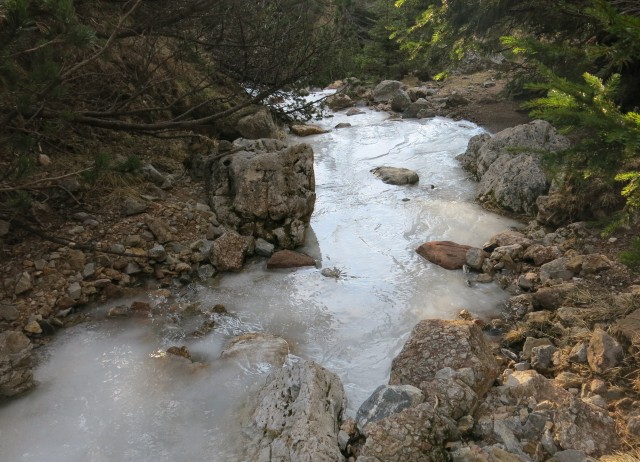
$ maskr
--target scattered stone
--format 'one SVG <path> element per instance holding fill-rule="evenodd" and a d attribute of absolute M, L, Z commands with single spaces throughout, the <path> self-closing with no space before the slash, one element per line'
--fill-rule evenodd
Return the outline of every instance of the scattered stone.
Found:
<path fill-rule="evenodd" d="M 551 345 L 544 345 L 531 348 L 531 366 L 539 372 L 544 373 L 549 372 L 553 367 L 553 357 L 554 353 L 559 350 L 555 346 Z"/>
<path fill-rule="evenodd" d="M 201 281 L 205 281 L 212 278 L 216 273 L 215 269 L 212 265 L 208 264 L 206 264 L 198 267 L 197 274 L 198 272 L 198 277 Z"/>
<path fill-rule="evenodd" d="M 165 261 L 167 257 L 167 253 L 165 249 L 165 247 L 160 244 L 156 244 L 155 246 L 148 250 L 147 255 L 152 259 L 158 262 L 163 262 Z"/>
<path fill-rule="evenodd" d="M 523 346 L 522 353 L 521 351 L 520 358 L 526 360 L 531 359 L 531 355 L 533 348 L 543 346 L 553 346 L 553 344 L 549 338 L 541 338 L 527 337 Z"/>
<path fill-rule="evenodd" d="M 411 170 L 404 168 L 383 166 L 374 168 L 370 172 L 387 184 L 398 185 L 414 184 L 419 181 L 419 177 L 417 173 Z"/>
<path fill-rule="evenodd" d="M 150 216 L 145 218 L 145 223 L 156 239 L 160 244 L 164 244 L 174 239 L 173 238 L 171 231 L 166 223 L 157 218 L 151 217 Z"/>
<path fill-rule="evenodd" d="M 526 291 L 530 291 L 534 289 L 536 284 L 538 280 L 538 275 L 533 272 L 529 272 L 522 275 L 518 278 L 518 286 L 522 289 Z"/>
<path fill-rule="evenodd" d="M 594 372 L 602 373 L 611 368 L 616 367 L 622 357 L 623 351 L 619 343 L 603 330 L 598 328 L 594 330 L 588 346 L 587 354 L 587 358 L 589 365 Z"/>
<path fill-rule="evenodd" d="M 578 289 L 576 285 L 572 283 L 564 283 L 553 286 L 540 288 L 533 294 L 532 301 L 534 308 L 539 309 L 554 310 L 561 306 L 577 293 Z"/>
<path fill-rule="evenodd" d="M 132 275 L 137 274 L 142 272 L 142 268 L 135 262 L 128 262 L 125 267 L 123 272 L 127 275 Z"/>
<path fill-rule="evenodd" d="M 423 244 L 415 251 L 429 261 L 442 267 L 449 270 L 460 269 L 465 265 L 467 252 L 472 248 L 470 246 L 458 244 L 450 241 L 432 241 Z"/>
<path fill-rule="evenodd" d="M 562 371 L 556 376 L 554 380 L 556 384 L 560 387 L 565 389 L 574 388 L 578 388 L 582 385 L 583 381 L 582 377 L 574 373 L 566 371 Z"/>
<path fill-rule="evenodd" d="M 547 263 L 562 257 L 562 251 L 556 246 L 544 246 L 540 244 L 534 244 L 529 246 L 525 252 L 523 258 L 527 261 L 531 261 L 534 265 L 539 266 L 543 265 Z"/>
<path fill-rule="evenodd" d="M 411 385 L 381 385 L 372 394 L 360 407 L 357 412 L 356 419 L 358 428 L 362 434 L 366 435 L 365 428 L 367 424 L 378 421 L 391 415 L 399 412 L 406 408 L 415 406 L 423 402 L 425 397 L 421 390 Z"/>
<path fill-rule="evenodd" d="M 543 283 L 550 279 L 554 279 L 568 281 L 572 279 L 575 273 L 569 266 L 571 261 L 568 257 L 562 257 L 544 264 L 540 268 L 540 278 Z"/>
<path fill-rule="evenodd" d="M 337 93 L 327 98 L 327 104 L 329 108 L 335 111 L 348 108 L 354 105 L 353 100 L 347 95 L 343 93 Z"/>
<path fill-rule="evenodd" d="M 274 460 L 287 461 L 345 461 L 338 445 L 339 420 L 345 408 L 345 397 L 343 387 L 338 377 L 315 363 L 306 361 L 300 361 L 291 366 L 276 369 L 268 377 L 265 384 L 256 395 L 256 407 L 247 426 L 247 433 L 251 439 L 247 446 L 247 453 L 243 460 L 262 461 Z"/>
<path fill-rule="evenodd" d="M 581 342 L 575 345 L 572 348 L 569 354 L 568 359 L 573 362 L 582 364 L 587 363 L 587 356 L 588 348 L 586 344 Z"/>
<path fill-rule="evenodd" d="M 29 334 L 40 334 L 42 333 L 42 329 L 37 320 L 33 320 L 26 324 L 23 330 Z"/>
<path fill-rule="evenodd" d="M 423 98 L 419 98 L 414 102 L 410 104 L 403 114 L 403 118 L 407 119 L 418 118 L 424 118 L 431 117 L 435 116 L 435 112 L 432 103 Z"/>
<path fill-rule="evenodd" d="M 17 308 L 13 305 L 8 303 L 0 302 L 0 320 L 2 320 L 10 322 L 16 320 L 19 316 L 19 312 Z"/>
<path fill-rule="evenodd" d="M 468 267 L 473 270 L 477 271 L 481 271 L 485 260 L 489 255 L 481 249 L 472 247 L 467 250 L 465 257 L 465 262 Z"/>
<path fill-rule="evenodd" d="M 282 251 L 275 252 L 268 261 L 267 264 L 267 269 L 289 268 L 293 268 L 309 266 L 315 266 L 316 262 L 312 257 L 301 253 L 289 250 L 280 250 Z"/>
<path fill-rule="evenodd" d="M 95 276 L 96 272 L 96 267 L 95 263 L 91 262 L 85 265 L 82 272 L 83 279 L 87 279 L 92 277 Z"/>
<path fill-rule="evenodd" d="M 82 287 L 79 282 L 75 282 L 71 284 L 70 284 L 67 290 L 67 295 L 68 293 L 69 298 L 76 301 L 80 299 L 82 295 Z"/>

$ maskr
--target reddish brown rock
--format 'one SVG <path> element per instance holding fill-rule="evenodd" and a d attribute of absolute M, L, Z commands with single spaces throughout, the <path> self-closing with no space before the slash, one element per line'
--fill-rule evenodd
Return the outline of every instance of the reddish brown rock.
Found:
<path fill-rule="evenodd" d="M 429 261 L 442 267 L 450 270 L 461 269 L 465 263 L 466 259 L 467 251 L 472 248 L 471 246 L 463 245 L 448 241 L 432 241 L 421 245 L 416 251 L 420 255 Z"/>
<path fill-rule="evenodd" d="M 267 269 L 286 268 L 292 268 L 308 266 L 315 266 L 315 260 L 310 256 L 297 252 L 289 250 L 282 250 L 273 254 L 267 263 Z"/>

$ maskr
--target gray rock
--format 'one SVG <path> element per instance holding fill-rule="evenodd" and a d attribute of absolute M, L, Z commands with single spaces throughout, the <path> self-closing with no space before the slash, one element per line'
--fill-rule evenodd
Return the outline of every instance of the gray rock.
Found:
<path fill-rule="evenodd" d="M 433 106 L 430 102 L 423 98 L 419 98 L 414 102 L 409 105 L 403 114 L 403 118 L 411 119 L 412 118 L 417 118 L 430 117 L 436 115 L 434 111 Z M 432 115 L 424 115 L 427 113 L 431 113 Z M 421 117 L 420 114 L 424 114 Z"/>
<path fill-rule="evenodd" d="M 598 373 L 602 373 L 611 368 L 616 367 L 622 357 L 623 351 L 621 345 L 612 337 L 603 330 L 598 328 L 594 330 L 588 346 L 587 355 L 588 363 L 592 370 Z"/>
<path fill-rule="evenodd" d="M 392 80 L 384 80 L 375 87 L 373 91 L 373 101 L 377 103 L 384 103 L 388 102 L 401 87 L 401 82 Z"/>
<path fill-rule="evenodd" d="M 69 286 L 67 290 L 69 298 L 73 300 L 78 300 L 81 298 L 82 294 L 82 288 L 79 282 L 74 282 L 69 285 Z"/>
<path fill-rule="evenodd" d="M 366 435 L 365 428 L 367 424 L 377 421 L 399 412 L 404 409 L 418 405 L 424 401 L 424 395 L 422 391 L 414 386 L 408 385 L 387 386 L 383 385 L 376 389 L 373 393 L 359 408 L 356 415 L 356 422 L 361 433 Z"/>
<path fill-rule="evenodd" d="M 573 346 L 569 354 L 569 359 L 570 361 L 583 364 L 587 362 L 587 354 L 588 348 L 585 343 L 579 343 Z"/>
<path fill-rule="evenodd" d="M 17 295 L 30 291 L 33 287 L 32 279 L 30 273 L 25 271 L 17 276 L 16 281 L 14 292 Z"/>
<path fill-rule="evenodd" d="M 596 462 L 596 459 L 586 456 L 584 452 L 572 449 L 568 449 L 570 450 L 559 451 L 554 454 L 553 457 L 548 460 L 548 462 Z"/>
<path fill-rule="evenodd" d="M 277 369 L 270 374 L 265 384 L 256 395 L 256 406 L 247 425 L 247 433 L 251 440 L 247 445 L 245 460 L 258 461 L 300 462 L 337 462 L 346 460 L 340 452 L 338 441 L 339 421 L 345 408 L 345 397 L 343 387 L 338 377 L 331 372 L 312 362 L 300 361 L 293 365 Z"/>
<path fill-rule="evenodd" d="M 562 257 L 562 251 L 556 246 L 545 246 L 538 244 L 533 244 L 526 250 L 523 257 L 525 260 L 533 262 L 534 265 L 539 266 L 552 261 L 561 257 Z"/>
<path fill-rule="evenodd" d="M 138 214 L 142 213 L 146 210 L 148 206 L 146 201 L 133 197 L 127 197 L 122 201 L 121 212 L 124 216 L 129 216 Z"/>
<path fill-rule="evenodd" d="M 86 264 L 85 265 L 82 272 L 82 277 L 86 279 L 95 276 L 96 271 L 96 267 L 95 263 L 91 262 Z"/>
<path fill-rule="evenodd" d="M 280 131 L 272 116 L 267 109 L 263 108 L 254 113 L 241 118 L 236 125 L 236 129 L 244 139 L 274 138 L 278 138 Z"/>
<path fill-rule="evenodd" d="M 19 317 L 19 312 L 16 307 L 12 304 L 3 302 L 0 302 L 0 320 L 2 320 L 10 322 L 15 320 Z"/>
<path fill-rule="evenodd" d="M 166 260 L 167 256 L 167 253 L 164 246 L 160 244 L 156 244 L 155 246 L 148 250 L 148 257 L 158 262 L 162 262 Z"/>
<path fill-rule="evenodd" d="M 343 93 L 337 93 L 327 98 L 327 104 L 330 109 L 335 110 L 339 110 L 348 108 L 354 105 L 353 100 L 347 95 Z"/>
<path fill-rule="evenodd" d="M 141 268 L 137 263 L 132 261 L 133 262 L 128 262 L 124 270 L 124 273 L 128 275 L 139 274 L 137 273 L 143 272 Z"/>
<path fill-rule="evenodd" d="M 221 354 L 221 358 L 226 359 L 232 359 L 241 364 L 246 368 L 260 368 L 264 365 L 274 366 L 279 367 L 283 365 L 289 353 L 289 345 L 283 338 L 263 333 L 246 333 L 233 338 L 226 346 Z"/>
<path fill-rule="evenodd" d="M 544 121 L 537 120 L 530 123 L 501 131 L 492 138 L 485 135 L 479 135 L 471 139 L 465 154 L 459 157 L 464 168 L 474 174 L 479 183 L 476 197 L 480 201 L 516 213 L 532 214 L 536 212 L 536 199 L 549 191 L 550 180 L 541 165 L 540 152 L 546 151 L 555 152 L 569 147 L 569 140 L 559 135 L 551 125 Z"/>
<path fill-rule="evenodd" d="M 550 371 L 553 367 L 553 354 L 558 350 L 555 346 L 551 345 L 544 345 L 540 346 L 534 347 L 531 350 L 531 365 L 536 371 L 544 373 Z"/>
<path fill-rule="evenodd" d="M 221 226 L 277 244 L 283 248 L 293 248 L 303 244 L 306 232 L 315 203 L 315 178 L 313 168 L 313 151 L 309 145 L 301 144 L 290 146 L 276 140 L 263 139 L 255 141 L 237 140 L 233 143 L 239 151 L 213 160 L 207 169 L 207 192 L 209 203 Z"/>
<path fill-rule="evenodd" d="M 403 112 L 412 104 L 411 100 L 409 96 L 405 91 L 401 90 L 397 90 L 393 95 L 391 102 L 391 109 L 396 112 Z"/>
<path fill-rule="evenodd" d="M 536 347 L 545 346 L 553 346 L 553 344 L 549 338 L 541 338 L 527 337 L 523 346 L 522 353 L 521 351 L 520 358 L 523 360 L 527 360 L 531 359 L 532 349 Z"/>
<path fill-rule="evenodd" d="M 264 240 L 265 239 L 257 238 L 255 244 L 255 254 L 260 256 L 269 257 L 274 253 L 275 247 L 274 245 Z"/>
<path fill-rule="evenodd" d="M 16 331 L 5 331 L 0 334 L 0 397 L 12 397 L 29 390 L 35 386 L 32 371 L 33 361 L 31 352 L 32 350 L 32 345 L 29 339 L 23 333 Z"/>
<path fill-rule="evenodd" d="M 409 169 L 385 166 L 373 168 L 371 171 L 374 175 L 382 180 L 385 184 L 399 185 L 414 184 L 419 181 L 419 177 L 417 173 Z"/>
<path fill-rule="evenodd" d="M 144 164 L 141 169 L 143 176 L 148 180 L 155 184 L 156 186 L 161 187 L 168 187 L 168 178 L 158 171 L 153 165 L 149 164 Z"/>
<path fill-rule="evenodd" d="M 310 136 L 314 135 L 323 134 L 329 131 L 318 125 L 310 124 L 295 124 L 290 126 L 290 130 L 292 134 L 302 137 Z"/>
<path fill-rule="evenodd" d="M 207 264 L 199 266 L 197 271 L 199 279 L 202 281 L 206 281 L 214 276 L 216 272 L 214 267 L 210 264 Z"/>
<path fill-rule="evenodd" d="M 540 268 L 540 278 L 543 283 L 550 279 L 554 279 L 568 281 L 572 279 L 574 275 L 574 273 L 568 265 L 570 259 L 566 257 L 561 257 L 544 264 Z"/>
<path fill-rule="evenodd" d="M 465 257 L 465 261 L 467 266 L 473 270 L 477 271 L 481 271 L 485 260 L 489 255 L 481 249 L 472 247 L 467 250 Z"/>

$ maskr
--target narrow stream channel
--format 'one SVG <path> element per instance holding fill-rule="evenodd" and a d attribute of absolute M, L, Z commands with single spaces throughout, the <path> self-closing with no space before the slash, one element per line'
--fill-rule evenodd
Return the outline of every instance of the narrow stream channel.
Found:
<path fill-rule="evenodd" d="M 377 386 L 387 382 L 392 358 L 398 353 L 416 322 L 425 318 L 452 318 L 464 307 L 479 315 L 495 313 L 505 296 L 494 284 L 469 287 L 461 271 L 447 271 L 426 262 L 414 252 L 416 247 L 429 240 L 450 240 L 479 246 L 493 234 L 516 223 L 488 212 L 473 203 L 473 186 L 454 158 L 481 129 L 471 123 L 440 118 L 416 121 L 391 121 L 385 113 L 366 110 L 364 114 L 348 117 L 342 113 L 318 122 L 328 128 L 347 121 L 353 126 L 293 142 L 308 142 L 314 147 L 318 199 L 304 251 L 321 261 L 323 267 L 335 267 L 342 273 L 338 279 L 323 276 L 316 267 L 293 271 L 265 271 L 265 261 L 252 261 L 241 274 L 224 274 L 207 285 L 192 285 L 182 297 L 208 304 L 222 303 L 234 316 L 220 318 L 216 327 L 204 337 L 195 338 L 152 319 L 106 320 L 101 315 L 107 307 L 96 310 L 93 322 L 65 330 L 41 352 L 42 360 L 35 373 L 40 385 L 32 394 L 0 406 L 0 461 L 94 462 L 115 461 L 237 461 L 242 438 L 237 418 L 252 391 L 263 381 L 270 368 L 222 362 L 218 357 L 227 340 L 241 333 L 259 331 L 284 337 L 290 343 L 292 356 L 313 360 L 338 374 L 345 385 L 351 415 Z M 385 185 L 369 171 L 382 164 L 416 170 L 421 177 L 418 185 L 407 187 Z M 205 365 L 194 367 L 163 358 L 160 352 L 172 345 L 185 345 Z"/>

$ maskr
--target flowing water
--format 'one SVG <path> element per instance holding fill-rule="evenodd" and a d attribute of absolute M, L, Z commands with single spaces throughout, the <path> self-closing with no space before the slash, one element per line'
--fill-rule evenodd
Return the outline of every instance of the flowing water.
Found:
<path fill-rule="evenodd" d="M 113 461 L 237 461 L 241 443 L 239 421 L 244 404 L 269 371 L 269 366 L 250 366 L 221 361 L 218 356 L 227 341 L 239 333 L 261 331 L 285 337 L 291 345 L 292 361 L 297 357 L 313 360 L 338 374 L 345 385 L 351 415 L 377 386 L 387 382 L 392 358 L 399 352 L 413 326 L 423 318 L 452 318 L 463 308 L 487 317 L 496 312 L 505 295 L 495 285 L 467 285 L 463 271 L 446 271 L 427 262 L 415 253 L 415 248 L 428 240 L 450 240 L 479 246 L 493 234 L 515 223 L 485 211 L 472 202 L 474 188 L 453 157 L 464 151 L 469 138 L 483 131 L 471 123 L 440 118 L 416 121 L 391 121 L 385 113 L 369 111 L 353 117 L 337 114 L 318 123 L 329 128 L 342 121 L 353 125 L 299 141 L 312 144 L 315 154 L 317 201 L 306 245 L 302 250 L 318 259 L 324 267 L 335 267 L 341 272 L 338 278 L 324 277 L 317 268 L 265 271 L 265 261 L 252 261 L 242 273 L 221 275 L 208 285 L 196 284 L 186 289 L 181 298 L 209 304 L 223 303 L 234 316 L 216 316 L 217 326 L 201 339 L 186 335 L 187 329 L 153 319 L 104 320 L 105 306 L 96 310 L 93 321 L 64 331 L 41 353 L 41 363 L 34 373 L 40 383 L 35 392 L 0 407 L 0 461 L 94 462 Z M 420 174 L 420 183 L 414 186 L 390 186 L 375 178 L 369 170 L 382 165 L 411 168 Z M 168 360 L 162 353 L 168 346 L 186 344 L 203 366 Z"/>

